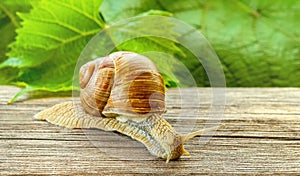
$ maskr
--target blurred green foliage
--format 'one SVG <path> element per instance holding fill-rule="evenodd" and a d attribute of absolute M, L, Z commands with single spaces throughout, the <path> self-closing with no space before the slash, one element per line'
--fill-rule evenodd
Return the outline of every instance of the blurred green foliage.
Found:
<path fill-rule="evenodd" d="M 0 84 L 9 84 L 24 87 L 23 91 L 18 94 L 18 96 L 27 91 L 42 90 L 55 92 L 72 90 L 72 78 L 77 60 L 82 50 L 93 36 L 110 25 L 124 19 L 141 15 L 157 15 L 172 16 L 189 24 L 200 30 L 212 45 L 220 58 L 226 77 L 227 86 L 263 87 L 274 86 L 280 87 L 287 86 L 300 86 L 300 0 L 278 0 L 274 1 L 264 0 L 142 0 L 94 0 L 87 1 L 83 0 L 0 0 L 0 75 Z M 198 86 L 210 86 L 209 81 L 202 66 L 194 56 L 183 48 L 171 42 L 162 39 L 145 37 L 126 42 L 119 46 L 116 46 L 116 50 L 129 50 L 138 52 L 157 50 L 178 56 L 194 76 Z M 166 84 L 173 87 L 174 77 L 165 77 Z M 176 71 L 166 67 L 169 72 Z"/>

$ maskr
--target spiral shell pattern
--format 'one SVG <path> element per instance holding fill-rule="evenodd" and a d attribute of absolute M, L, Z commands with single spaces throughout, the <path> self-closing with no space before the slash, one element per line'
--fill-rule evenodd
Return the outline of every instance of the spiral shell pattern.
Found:
<path fill-rule="evenodd" d="M 122 115 L 126 115 L 128 117 L 144 117 L 153 114 L 161 114 L 166 112 L 165 103 L 165 92 L 163 79 L 152 61 L 146 57 L 132 52 L 116 52 L 104 57 L 102 57 L 87 63 L 80 68 L 80 82 L 81 92 L 80 96 L 83 107 L 90 114 L 108 117 L 114 117 Z"/>

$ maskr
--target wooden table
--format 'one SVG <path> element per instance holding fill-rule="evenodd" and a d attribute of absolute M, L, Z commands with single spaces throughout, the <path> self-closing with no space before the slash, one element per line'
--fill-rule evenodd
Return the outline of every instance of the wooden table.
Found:
<path fill-rule="evenodd" d="M 55 126 L 43 121 L 36 121 L 32 119 L 34 114 L 57 103 L 73 99 L 69 97 L 44 98 L 19 101 L 11 105 L 6 104 L 9 99 L 21 89 L 9 86 L 1 86 L 0 91 L 0 175 L 18 174 L 37 175 L 47 174 L 70 175 L 115 175 L 138 174 L 170 175 L 207 174 L 217 175 L 240 174 L 272 174 L 295 175 L 300 174 L 300 88 L 226 88 L 226 94 L 222 94 L 223 88 L 218 95 L 220 102 L 212 102 L 213 93 L 210 88 L 169 89 L 167 95 L 167 105 L 168 111 L 164 116 L 178 131 L 183 132 L 199 129 L 208 125 L 224 124 L 212 137 L 208 134 L 188 141 L 185 146 L 192 156 L 186 156 L 177 161 L 172 161 L 167 164 L 162 160 L 151 155 L 142 144 L 126 136 L 111 132 L 106 132 L 94 129 L 87 130 L 75 129 L 71 130 Z M 226 104 L 223 104 L 223 98 L 226 98 Z M 217 116 L 222 117 L 220 122 Z M 224 115 L 220 114 L 224 109 Z"/>

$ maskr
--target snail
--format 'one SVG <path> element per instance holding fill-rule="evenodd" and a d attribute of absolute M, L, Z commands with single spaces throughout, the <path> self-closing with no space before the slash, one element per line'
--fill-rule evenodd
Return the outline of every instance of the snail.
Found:
<path fill-rule="evenodd" d="M 143 143 L 152 155 L 165 159 L 167 163 L 171 160 L 177 159 L 184 155 L 191 155 L 185 149 L 183 144 L 188 140 L 209 131 L 215 130 L 218 127 L 207 128 L 185 135 L 179 134 L 161 115 L 166 112 L 165 99 L 165 92 L 164 83 L 162 78 L 153 62 L 145 56 L 131 52 L 119 51 L 89 62 L 82 66 L 79 73 L 80 93 L 80 102 L 74 102 L 72 101 L 60 103 L 38 113 L 33 117 L 36 119 L 45 120 L 53 124 L 69 128 L 96 128 L 107 131 L 117 131 Z"/>

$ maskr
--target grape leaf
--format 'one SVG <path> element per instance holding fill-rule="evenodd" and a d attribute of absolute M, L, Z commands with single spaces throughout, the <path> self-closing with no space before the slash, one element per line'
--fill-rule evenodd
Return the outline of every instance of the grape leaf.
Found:
<path fill-rule="evenodd" d="M 18 69 L 13 68 L 9 67 L 4 68 L 0 69 L 1 70 L 0 83 L 1 84 L 11 84 L 11 83 L 16 81 L 16 77 L 17 78 L 19 73 Z"/>
<path fill-rule="evenodd" d="M 141 14 L 150 10 L 162 10 L 157 0 L 112 0 L 114 1 L 108 0 L 104 0 L 102 6 L 101 4 L 100 10 L 105 20 L 109 24 L 128 18 Z"/>
<path fill-rule="evenodd" d="M 175 0 L 161 0 L 160 2 L 163 9 L 172 12 L 176 18 L 183 20 L 200 29 L 212 44 L 217 52 L 222 62 L 226 76 L 227 86 L 300 86 L 299 78 L 300 76 L 300 53 L 299 49 L 300 43 L 300 21 L 298 20 L 300 16 L 300 1 L 296 0 L 276 1 L 244 0 L 236 0 L 200 1 L 189 0 L 185 1 Z"/>
<path fill-rule="evenodd" d="M 71 1 L 67 0 L 61 1 L 47 1 L 43 0 L 36 4 L 30 13 L 31 14 L 19 14 L 23 21 L 21 29 L 16 32 L 18 32 L 17 41 L 11 45 L 12 50 L 9 54 L 10 58 L 1 65 L 4 66 L 31 67 L 39 65 L 53 58 L 64 56 L 65 63 L 78 56 L 85 43 L 94 35 L 100 31 L 104 24 L 100 22 L 98 15 L 95 11 L 100 6 L 101 2 L 96 0 L 86 3 L 83 1 Z"/>
<path fill-rule="evenodd" d="M 117 31 L 119 33 L 125 31 L 121 34 L 116 37 L 112 33 L 111 35 L 113 39 L 118 40 L 125 41 L 130 33 L 126 32 L 127 31 L 135 31 L 131 38 L 135 38 L 127 41 L 115 47 L 119 50 L 127 50 L 132 51 L 143 54 L 149 57 L 155 63 L 162 74 L 165 82 L 165 86 L 175 86 L 180 84 L 179 80 L 178 80 L 174 74 L 174 71 L 179 68 L 176 64 L 172 58 L 172 56 L 177 54 L 182 57 L 185 57 L 185 55 L 180 48 L 173 43 L 175 42 L 170 42 L 169 40 L 161 38 L 162 36 L 171 39 L 176 40 L 174 32 L 166 28 L 171 28 L 171 24 L 161 19 L 156 18 L 155 20 L 144 20 L 142 24 L 140 24 L 133 26 L 120 25 L 114 30 L 109 32 Z M 102 5 L 100 9 L 105 20 L 109 23 L 113 23 L 124 20 L 128 18 L 133 18 L 137 16 L 147 16 L 151 15 L 166 16 L 172 16 L 172 14 L 166 11 L 158 10 L 162 8 L 161 7 L 158 1 L 152 0 L 141 0 L 137 1 L 127 0 L 119 0 L 111 1 L 105 0 Z M 147 34 L 151 34 L 157 37 L 152 37 L 140 36 Z M 160 27 L 160 29 L 155 33 L 155 28 Z M 141 29 L 146 30 L 141 32 Z M 171 32 L 168 34 L 165 32 Z"/>
<path fill-rule="evenodd" d="M 103 29 L 104 35 L 103 45 L 108 44 L 116 50 L 128 50 L 140 53 L 148 53 L 155 50 L 167 54 L 166 58 L 175 56 L 181 60 L 194 76 L 198 85 L 209 86 L 209 81 L 203 68 L 196 59 L 191 52 L 171 41 L 155 37 L 159 32 L 152 36 L 138 36 L 144 33 L 143 29 L 154 27 L 168 27 L 168 23 L 161 23 L 151 26 L 145 25 L 141 28 L 131 28 L 133 23 L 123 24 L 119 27 L 117 22 L 133 17 L 160 15 L 171 15 L 192 25 L 201 31 L 210 41 L 220 57 L 227 80 L 227 85 L 232 86 L 299 86 L 300 68 L 299 34 L 300 1 L 294 0 L 279 1 L 239 0 L 188 0 L 184 1 L 176 0 L 123 0 L 105 1 L 98 12 L 102 1 L 92 0 L 87 3 L 83 0 L 73 0 L 33 1 L 32 10 L 28 13 L 21 13 L 15 16 L 16 9 L 22 8 L 14 3 L 22 3 L 22 1 L 12 0 L 5 0 L 0 2 L 0 31 L 4 41 L 0 46 L 1 53 L 0 58 L 0 69 L 1 73 L 0 84 L 12 84 L 25 87 L 16 97 L 27 91 L 40 90 L 53 91 L 63 91 L 72 89 L 72 78 L 76 62 L 82 50 L 92 37 Z M 165 69 L 169 77 L 165 77 L 169 85 L 175 85 L 179 83 L 175 76 L 180 65 L 169 65 L 164 61 L 156 61 L 159 68 Z M 17 32 L 17 39 L 10 46 L 9 59 L 5 60 L 4 54 L 7 50 L 7 44 L 11 42 L 14 35 L 12 25 L 14 20 L 7 14 L 11 14 L 19 21 L 19 16 L 23 22 Z M 169 37 L 176 40 L 178 36 L 170 30 Z M 4 12 L 3 7 L 10 9 L 10 13 Z M 25 12 L 30 8 L 24 4 Z"/>
<path fill-rule="evenodd" d="M 13 42 L 16 35 L 15 29 L 19 28 L 20 26 L 20 18 L 18 17 L 16 13 L 19 12 L 27 12 L 31 9 L 31 5 L 29 1 L 30 0 L 25 0 L 21 1 L 17 0 L 4 0 L 0 1 L 0 34 L 1 38 L 0 47 L 0 63 L 7 59 L 6 53 L 9 51 L 8 45 L 12 42 Z M 10 67 L 6 68 L 0 69 L 1 75 L 0 80 L 0 84 L 10 84 L 15 81 L 15 80 L 18 76 L 18 69 Z"/>
<path fill-rule="evenodd" d="M 75 65 L 80 54 L 83 49 L 93 36 L 103 29 L 105 35 L 100 40 L 100 47 L 95 46 L 90 49 L 98 51 L 108 45 L 118 50 L 126 49 L 134 52 L 137 45 L 133 44 L 137 42 L 133 40 L 126 41 L 131 37 L 142 36 L 145 42 L 139 45 L 142 52 L 141 47 L 149 46 L 150 51 L 157 49 L 173 54 L 175 53 L 182 54 L 180 49 L 174 43 L 160 39 L 153 38 L 141 35 L 148 29 L 153 27 L 152 34 L 156 36 L 161 32 L 158 28 L 147 23 L 133 22 L 129 25 L 126 23 L 117 24 L 109 26 L 105 24 L 99 15 L 98 11 L 101 1 L 94 0 L 87 4 L 84 0 L 79 1 L 75 0 L 51 1 L 42 0 L 33 4 L 32 10 L 28 14 L 22 13 L 19 15 L 23 21 L 21 28 L 17 30 L 18 35 L 15 42 L 11 46 L 10 58 L 0 64 L 0 68 L 5 69 L 10 67 L 18 68 L 19 72 L 17 78 L 13 79 L 15 85 L 26 87 L 14 97 L 11 102 L 15 101 L 17 97 L 26 92 L 39 90 L 56 92 L 72 90 L 73 77 Z M 170 15 L 170 13 L 161 11 L 150 11 L 139 15 L 142 17 L 156 15 Z M 175 40 L 175 34 L 170 31 L 168 32 L 164 31 L 164 36 Z M 136 26 L 140 31 L 132 26 L 134 23 L 141 26 Z M 156 43 L 155 47 L 148 44 L 150 42 Z M 166 21 L 164 26 L 160 26 L 164 28 L 168 26 Z M 101 53 L 96 56 L 102 56 L 105 52 Z"/>
<path fill-rule="evenodd" d="M 0 48 L 0 62 L 4 61 L 6 59 L 6 55 L 5 55 L 8 51 L 8 44 L 12 42 L 13 41 L 16 34 L 15 29 L 19 27 L 20 18 L 16 15 L 16 12 L 26 12 L 30 10 L 31 8 L 31 4 L 30 6 L 29 0 L 21 0 L 23 1 L 15 0 L 3 0 L 1 1 L 0 2 L 0 33 L 1 37 Z"/>
<path fill-rule="evenodd" d="M 148 0 L 143 0 L 141 1 L 129 1 L 132 3 L 117 3 L 121 1 L 104 1 L 102 8 L 101 6 L 102 13 L 105 19 L 112 19 L 119 18 L 117 19 L 127 18 L 131 18 L 135 15 L 139 15 L 145 13 L 145 8 L 144 4 L 147 4 L 148 9 L 160 9 L 167 12 L 168 9 L 163 6 L 179 7 L 183 4 L 193 8 L 197 8 L 198 1 L 191 1 L 191 3 L 185 4 L 185 1 L 178 1 L 174 3 L 170 1 L 166 2 L 157 0 L 152 0 L 150 4 Z M 194 76 L 194 80 L 198 86 L 208 86 L 210 85 L 203 67 L 199 61 L 190 51 L 186 50 L 182 47 L 179 48 L 181 54 L 177 55 L 177 57 L 181 63 L 188 67 L 190 71 Z M 151 41 L 145 42 L 145 39 L 136 39 L 130 42 L 128 42 L 118 47 L 125 50 L 135 45 L 134 51 L 146 52 L 156 46 L 156 50 L 166 52 L 163 48 L 169 44 L 167 42 L 161 43 L 159 46 L 159 42 L 155 42 Z M 180 67 L 175 65 L 165 68 L 160 69 L 161 71 L 166 70 L 168 70 L 169 76 L 170 79 L 164 77 L 165 80 L 169 80 L 171 85 L 178 85 L 182 86 L 191 85 L 195 86 L 196 85 L 191 83 L 190 79 L 182 79 L 177 73 L 177 79 L 174 73 L 185 72 L 182 66 Z M 166 24 L 158 20 L 157 26 L 163 26 Z M 156 58 L 152 58 L 152 60 L 156 60 L 158 67 L 164 62 L 158 62 Z M 113 7 L 113 12 L 107 7 Z M 167 53 L 173 55 L 179 54 L 177 53 Z M 189 43 L 194 41 L 188 41 Z M 171 60 L 170 58 L 166 60 Z M 163 40 L 159 41 L 163 42 Z M 183 31 L 180 32 L 183 33 Z"/>
<path fill-rule="evenodd" d="M 15 79 L 15 85 L 27 86 L 22 92 L 37 90 L 59 91 L 72 90 L 72 79 L 74 68 L 81 51 L 92 36 L 100 31 L 104 24 L 99 18 L 98 11 L 101 1 L 94 0 L 87 3 L 83 0 L 79 1 L 75 0 L 62 0 L 51 1 L 43 0 L 34 3 L 32 9 L 29 14 L 22 13 L 19 15 L 23 21 L 21 28 L 16 31 L 18 35 L 15 42 L 11 46 L 10 58 L 5 61 L 1 64 L 1 68 L 11 67 L 15 67 L 19 69 L 18 79 Z"/>
<path fill-rule="evenodd" d="M 119 19 L 131 17 L 138 14 L 146 11 L 152 8 L 171 12 L 175 17 L 192 25 L 203 33 L 212 44 L 220 58 L 226 75 L 227 85 L 232 86 L 300 86 L 299 78 L 300 74 L 299 67 L 300 59 L 299 42 L 300 44 L 299 33 L 300 21 L 298 20 L 300 16 L 300 1 L 296 0 L 276 1 L 246 0 L 188 0 L 184 1 L 180 0 L 154 0 L 150 2 L 146 0 L 138 1 L 138 0 L 123 4 L 118 1 L 105 1 L 106 8 L 103 7 L 103 14 L 104 18 L 111 19 L 115 18 Z M 203 67 L 191 59 L 188 61 L 182 60 L 194 75 L 196 79 L 203 74 Z M 198 85 L 207 85 L 207 80 L 198 79 Z M 145 9 L 144 3 L 149 6 Z M 113 7 L 114 11 L 108 8 Z M 188 55 L 190 59 L 193 56 Z"/>
<path fill-rule="evenodd" d="M 162 53 L 172 56 L 176 54 L 183 57 L 184 55 L 180 48 L 176 45 L 178 34 L 173 31 L 174 22 L 167 17 L 161 15 L 169 16 L 170 13 L 156 10 L 156 11 L 151 10 L 144 13 L 140 14 L 135 17 L 122 20 L 106 27 L 104 31 L 102 31 L 101 36 L 92 40 L 97 40 L 87 46 L 86 49 L 91 48 L 87 54 L 90 55 L 104 56 L 109 53 L 108 50 L 127 51 L 131 51 L 143 54 L 144 55 L 151 52 Z M 170 64 L 172 62 L 166 57 L 151 57 L 147 56 L 152 59 L 164 74 L 165 82 L 166 85 L 170 85 L 170 82 L 177 82 L 176 78 L 172 74 L 172 68 L 171 64 L 165 65 L 163 60 L 168 59 Z M 102 42 L 108 38 L 110 38 L 110 41 Z M 93 46 L 101 46 L 96 48 Z M 115 48 L 110 47 L 114 46 Z"/>

